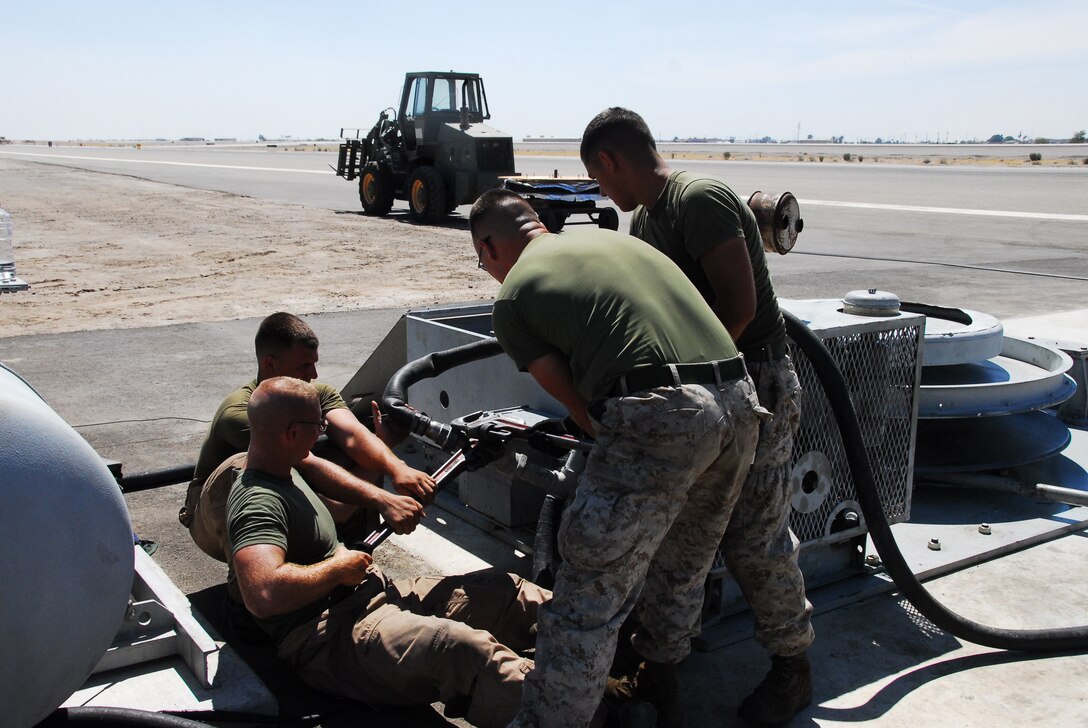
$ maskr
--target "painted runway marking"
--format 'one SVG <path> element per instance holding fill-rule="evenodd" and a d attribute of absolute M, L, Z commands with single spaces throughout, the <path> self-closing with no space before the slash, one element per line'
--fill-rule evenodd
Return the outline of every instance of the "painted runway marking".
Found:
<path fill-rule="evenodd" d="M 55 159 L 89 160 L 133 164 L 144 164 L 189 167 L 224 169 L 310 174 L 318 174 L 329 175 L 331 170 L 306 170 L 291 168 L 283 168 L 196 163 L 177 162 L 153 160 L 143 160 L 65 155 L 40 154 L 4 151 L 0 153 L 21 156 Z"/>
<path fill-rule="evenodd" d="M 1053 213 L 1043 213 L 995 210 L 917 206 L 890 204 L 798 199 L 799 204 L 807 205 L 897 211 L 968 215 L 975 215 L 1029 219 L 1038 219 L 1088 222 L 1088 215 Z"/>

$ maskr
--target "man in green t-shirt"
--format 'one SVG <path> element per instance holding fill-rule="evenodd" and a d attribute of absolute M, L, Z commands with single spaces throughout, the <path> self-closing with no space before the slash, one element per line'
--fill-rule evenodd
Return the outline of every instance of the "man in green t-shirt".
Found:
<path fill-rule="evenodd" d="M 655 141 L 643 118 L 628 109 L 613 107 L 595 116 L 584 132 L 580 153 L 588 172 L 623 211 L 634 211 L 630 233 L 668 255 L 692 281 L 736 341 L 758 390 L 759 402 L 775 415 L 761 430 L 757 452 L 721 547 L 730 573 L 736 579 L 756 618 L 756 639 L 772 652 L 772 668 L 762 683 L 741 703 L 740 716 L 759 724 L 781 725 L 812 701 L 811 673 L 806 653 L 814 638 L 802 572 L 797 564 L 798 541 L 789 528 L 793 438 L 800 421 L 799 381 L 786 351 L 786 331 L 771 280 L 757 221 L 749 206 L 720 180 L 687 172 L 673 171 L 657 152 Z"/>
<path fill-rule="evenodd" d="M 538 608 L 551 594 L 523 579 L 491 569 L 459 576 L 390 580 L 383 575 L 367 553 L 348 549 L 338 540 L 331 513 L 294 468 L 308 456 L 324 424 L 318 394 L 313 385 L 293 377 L 265 378 L 252 392 L 247 406 L 251 433 L 246 467 L 230 490 L 226 506 L 231 565 L 246 607 L 276 644 L 278 654 L 310 688 L 374 704 L 418 706 L 444 701 L 447 716 L 462 715 L 475 725 L 491 728 L 506 727 L 518 708 L 523 679 L 534 663 L 516 651 L 531 648 Z"/>
<path fill-rule="evenodd" d="M 350 529 L 345 538 L 365 536 L 378 525 L 377 515 L 381 515 L 398 534 L 413 531 L 435 491 L 432 476 L 406 465 L 381 439 L 361 424 L 332 386 L 315 381 L 321 404 L 322 417 L 327 426 L 329 443 L 302 460 L 297 467 L 305 480 L 318 492 L 342 529 Z M 228 488 L 243 464 L 251 433 L 246 406 L 259 383 L 274 376 L 290 376 L 308 382 L 316 378 L 319 340 L 310 327 L 301 318 L 281 311 L 264 318 L 254 339 L 258 366 L 256 378 L 226 397 L 215 413 L 199 457 L 180 518 L 202 551 L 222 561 L 226 559 L 225 528 L 223 509 Z M 391 479 L 395 494 L 379 486 L 385 476 Z"/>
<path fill-rule="evenodd" d="M 646 661 L 636 677 L 640 695 L 675 694 L 673 666 L 689 654 L 691 638 L 700 633 L 703 584 L 754 451 L 761 410 L 734 343 L 692 284 L 665 256 L 629 236 L 595 228 L 551 235 L 526 200 L 507 190 L 492 190 L 479 197 L 470 214 L 471 237 L 482 267 L 502 284 L 492 314 L 493 331 L 507 354 L 565 407 L 581 428 L 596 438 L 574 494 L 566 506 L 559 535 L 560 564 L 551 601 L 540 608 L 535 668 L 525 681 L 521 708 L 512 726 L 586 726 L 605 687 L 620 625 L 639 599 L 639 626 L 631 640 Z"/>

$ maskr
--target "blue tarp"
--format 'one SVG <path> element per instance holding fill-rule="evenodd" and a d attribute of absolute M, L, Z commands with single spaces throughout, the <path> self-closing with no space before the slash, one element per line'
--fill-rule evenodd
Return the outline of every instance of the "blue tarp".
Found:
<path fill-rule="evenodd" d="M 569 180 L 542 178 L 513 179 L 508 177 L 504 182 L 504 188 L 515 192 L 527 198 L 567 202 L 591 202 L 603 199 L 598 183 L 594 180 Z"/>

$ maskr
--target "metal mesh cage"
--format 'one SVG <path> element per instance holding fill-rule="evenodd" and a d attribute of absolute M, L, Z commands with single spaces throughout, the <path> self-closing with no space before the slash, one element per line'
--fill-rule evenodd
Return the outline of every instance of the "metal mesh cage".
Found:
<path fill-rule="evenodd" d="M 916 425 L 916 395 L 920 373 L 920 351 L 924 322 L 923 317 L 872 318 L 843 315 L 838 302 L 805 302 L 803 317 L 827 346 L 848 385 L 877 484 L 882 507 L 889 524 L 909 519 L 913 471 L 913 453 Z M 824 547 L 855 539 L 866 532 L 844 446 L 827 395 L 810 361 L 791 340 L 788 349 L 802 386 L 800 427 L 794 440 L 790 527 L 803 545 Z M 740 595 L 732 584 L 720 548 L 708 578 L 704 623 L 708 623 L 721 614 L 738 611 Z M 817 575 L 813 582 L 825 582 L 834 565 L 819 563 L 826 553 L 829 561 L 842 558 L 822 549 L 813 549 L 808 564 Z M 813 576 L 806 568 L 806 580 Z"/>
<path fill-rule="evenodd" d="M 890 524 L 908 519 L 913 466 L 911 448 L 913 443 L 915 386 L 919 349 L 920 325 L 901 328 L 860 332 L 823 339 L 848 384 L 875 477 L 884 512 Z M 849 521 L 835 520 L 847 504 L 857 514 L 857 497 L 842 441 L 826 394 L 808 360 L 791 341 L 790 350 L 803 390 L 801 402 L 802 420 L 794 444 L 794 506 L 790 526 L 801 542 L 824 538 L 835 540 L 848 538 L 865 531 L 863 524 L 852 527 Z M 812 462 L 825 469 L 829 464 L 829 472 L 818 472 L 807 467 Z M 821 476 L 830 481 L 820 488 Z"/>

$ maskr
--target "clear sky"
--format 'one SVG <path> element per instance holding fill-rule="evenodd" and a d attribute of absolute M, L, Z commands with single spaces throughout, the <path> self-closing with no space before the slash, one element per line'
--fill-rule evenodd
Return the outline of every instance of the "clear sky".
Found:
<path fill-rule="evenodd" d="M 994 134 L 1065 138 L 1088 126 L 1088 5 L 1081 0 L 1010 2 L 1002 0 L 862 0 L 739 2 L 673 0 L 608 2 L 462 0 L 458 2 L 274 1 L 0 0 L 0 135 L 12 140 L 254 137 L 337 138 L 341 127 L 371 127 L 381 109 L 397 104 L 405 71 L 450 69 L 483 74 L 495 126 L 519 139 L 528 136 L 578 137 L 593 114 L 610 105 L 625 105 L 643 114 L 658 137 L 688 136 L 797 138 L 843 136 L 848 140 L 985 139 Z"/>

